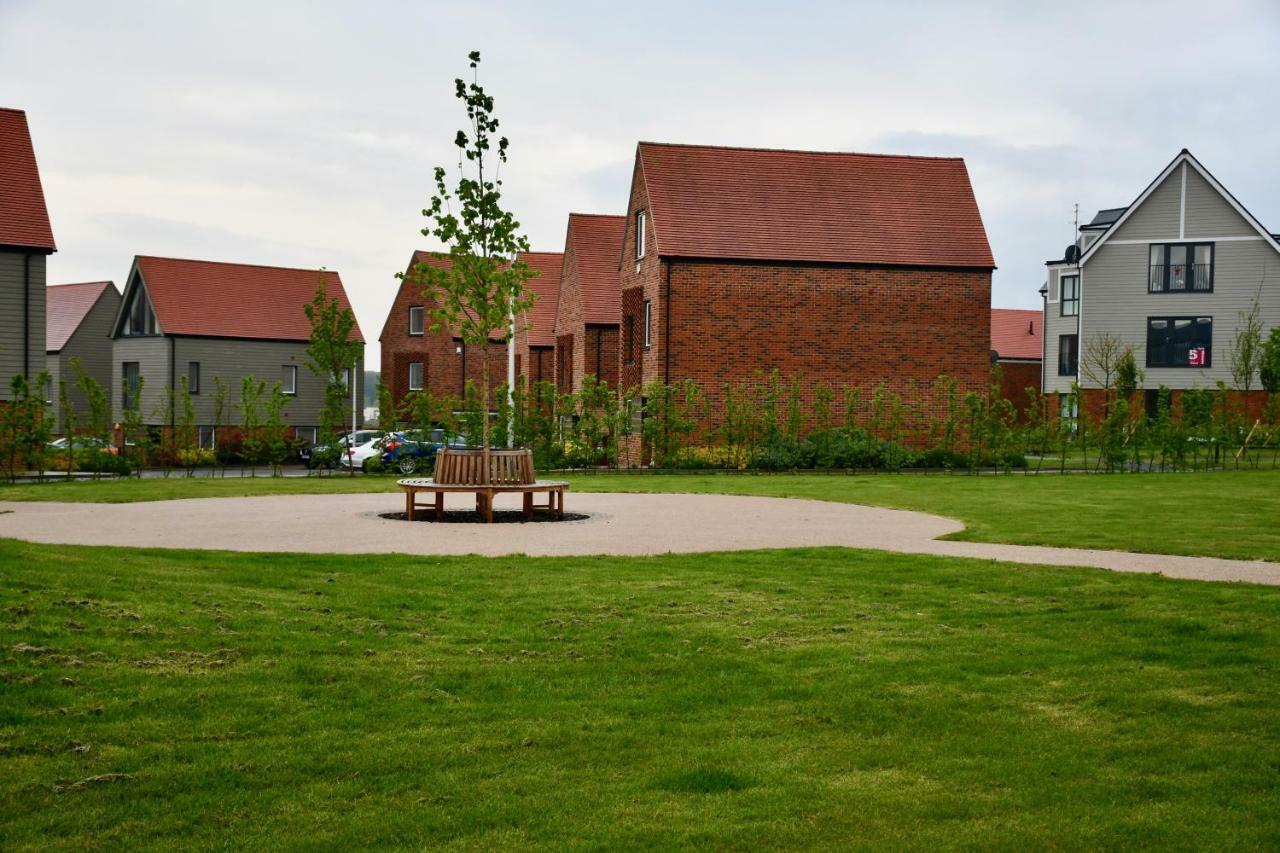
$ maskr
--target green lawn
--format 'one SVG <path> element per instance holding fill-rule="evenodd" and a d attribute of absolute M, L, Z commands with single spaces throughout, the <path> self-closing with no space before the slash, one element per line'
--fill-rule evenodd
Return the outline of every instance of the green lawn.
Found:
<path fill-rule="evenodd" d="M 7 850 L 160 847 L 418 847 L 447 841 L 461 848 L 772 847 L 1275 847 L 1280 844 L 1280 589 L 831 549 L 652 558 L 512 559 L 363 558 L 45 547 L 0 540 L 0 847 Z"/>
<path fill-rule="evenodd" d="M 814 498 L 926 511 L 960 519 L 967 529 L 955 538 L 982 541 L 1280 560 L 1280 470 L 1177 474 L 968 476 L 964 475 L 680 474 L 577 475 L 570 478 L 574 491 L 641 491 L 710 492 Z M 319 478 L 185 479 L 74 483 L 0 488 L 0 500 L 59 500 L 122 501 L 242 495 L 395 490 L 394 477 L 332 477 Z"/>

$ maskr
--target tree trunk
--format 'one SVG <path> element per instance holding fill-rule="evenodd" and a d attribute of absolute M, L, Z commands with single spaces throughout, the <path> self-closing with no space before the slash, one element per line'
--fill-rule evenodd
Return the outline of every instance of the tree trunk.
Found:
<path fill-rule="evenodd" d="M 490 425 L 488 416 L 490 396 L 489 341 L 486 333 L 482 354 L 482 395 L 481 399 L 483 468 L 483 480 L 485 485 L 490 485 Z"/>

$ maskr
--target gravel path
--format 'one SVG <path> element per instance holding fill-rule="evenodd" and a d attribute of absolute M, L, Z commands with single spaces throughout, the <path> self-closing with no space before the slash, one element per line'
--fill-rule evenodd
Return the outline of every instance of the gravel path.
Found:
<path fill-rule="evenodd" d="M 0 536 L 56 544 L 332 553 L 401 553 L 427 555 L 642 555 L 788 547 L 838 546 L 1038 564 L 1094 567 L 1118 571 L 1157 573 L 1172 577 L 1280 585 L 1280 563 L 937 540 L 964 527 L 955 520 L 923 513 L 811 500 L 719 495 L 569 493 L 566 509 L 588 515 L 588 519 L 551 524 L 441 524 L 387 520 L 379 514 L 403 510 L 403 499 L 397 494 L 316 495 L 215 498 L 119 504 L 0 502 Z M 462 509 L 474 504 L 468 496 L 450 495 L 446 507 Z M 519 497 L 504 496 L 495 503 L 498 509 L 517 509 Z"/>

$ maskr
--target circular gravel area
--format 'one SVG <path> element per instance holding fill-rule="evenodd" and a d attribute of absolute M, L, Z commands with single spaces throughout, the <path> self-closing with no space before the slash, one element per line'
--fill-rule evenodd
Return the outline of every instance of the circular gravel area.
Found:
<path fill-rule="evenodd" d="M 959 521 L 923 513 L 811 500 L 722 495 L 570 493 L 566 497 L 566 510 L 586 517 L 552 524 L 412 524 L 382 516 L 403 512 L 404 499 L 398 494 L 308 495 L 215 498 L 116 504 L 33 502 L 0 502 L 0 536 L 44 543 L 138 547 L 215 549 L 256 552 L 393 553 L 428 555 L 643 555 L 820 546 L 838 546 L 1049 565 L 1093 567 L 1204 580 L 1228 580 L 1280 585 L 1280 563 L 939 540 L 964 528 Z M 473 496 L 448 495 L 445 508 L 455 511 L 475 510 Z M 508 495 L 495 500 L 497 511 L 518 511 L 521 497 Z"/>

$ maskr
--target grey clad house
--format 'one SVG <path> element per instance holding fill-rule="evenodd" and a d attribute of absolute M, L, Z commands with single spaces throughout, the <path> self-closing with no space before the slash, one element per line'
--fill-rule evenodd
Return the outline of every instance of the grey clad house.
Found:
<path fill-rule="evenodd" d="M 1265 335 L 1280 322 L 1280 243 L 1191 153 L 1184 149 L 1129 206 L 1102 210 L 1083 227 L 1062 258 L 1048 262 L 1044 298 L 1044 351 L 1043 391 L 1066 393 L 1076 381 L 1085 392 L 1094 387 L 1083 364 L 1090 340 L 1108 334 L 1134 350 L 1147 390 L 1164 386 L 1174 391 L 1214 387 L 1219 380 L 1231 383 L 1230 354 L 1243 314 L 1257 297 Z M 1147 407 L 1154 408 L 1155 390 L 1146 391 Z"/>
<path fill-rule="evenodd" d="M 0 402 L 11 397 L 10 383 L 13 376 L 22 374 L 32 383 L 45 367 L 45 323 L 46 258 L 56 249 L 25 112 L 16 109 L 0 108 Z"/>
<path fill-rule="evenodd" d="M 289 399 L 284 417 L 302 439 L 314 440 L 323 400 L 324 382 L 307 368 L 305 350 L 310 337 L 310 324 L 303 311 L 323 278 L 328 298 L 351 307 L 337 272 L 140 256 L 134 260 L 113 327 L 112 385 L 115 389 L 114 418 L 121 421 L 125 407 L 139 407 L 146 424 L 159 427 L 172 426 L 165 402 L 165 388 L 180 389 L 183 376 L 187 380 L 200 429 L 201 446 L 212 447 L 216 439 L 214 393 L 218 378 L 230 388 L 229 402 L 238 402 L 244 376 L 267 381 L 268 387 L 278 382 Z M 354 372 L 357 402 L 363 400 L 363 348 Z M 234 408 L 224 413 L 224 424 L 235 425 L 239 418 Z M 357 324 L 351 337 L 363 344 L 364 339 Z M 142 378 L 142 394 L 131 394 Z M 362 419 L 362 403 L 357 408 L 357 420 Z"/>
<path fill-rule="evenodd" d="M 59 399 L 59 381 L 66 381 L 70 405 L 81 419 L 86 413 L 87 401 L 77 385 L 78 376 L 82 374 L 92 377 L 110 398 L 113 390 L 112 377 L 112 328 L 119 309 L 120 295 L 112 281 L 50 286 L 46 292 L 46 365 L 50 378 L 47 398 L 56 404 Z M 65 424 L 59 424 L 59 429 L 65 429 Z"/>

